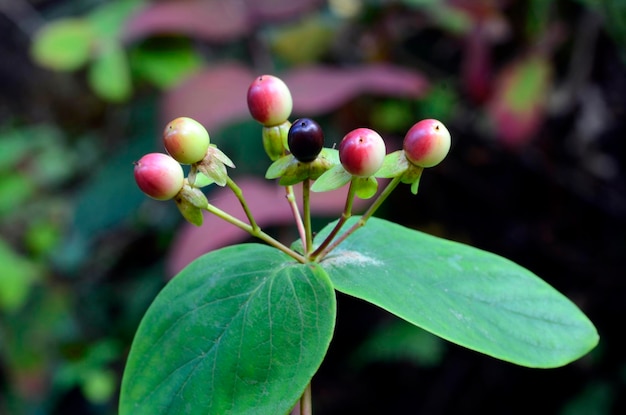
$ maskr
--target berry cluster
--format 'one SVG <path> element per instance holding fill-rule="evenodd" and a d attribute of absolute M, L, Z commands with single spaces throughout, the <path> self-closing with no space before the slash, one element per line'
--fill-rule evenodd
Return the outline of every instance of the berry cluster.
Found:
<path fill-rule="evenodd" d="M 247 103 L 251 116 L 261 124 L 264 149 L 272 162 L 266 173 L 267 179 L 279 179 L 279 183 L 287 187 L 287 196 L 301 231 L 301 236 L 306 245 L 304 250 L 308 257 L 303 259 L 287 248 L 283 249 L 300 261 L 319 259 L 327 253 L 329 241 L 323 243 L 313 253 L 310 226 L 309 191 L 329 191 L 350 183 L 345 209 L 337 226 L 337 231 L 351 214 L 352 198 L 368 199 L 376 195 L 378 188 L 377 178 L 393 179 L 374 202 L 366 215 L 371 215 L 393 188 L 400 183 L 410 183 L 412 192 L 416 193 L 423 169 L 437 165 L 444 159 L 450 148 L 450 133 L 441 122 L 431 119 L 422 120 L 411 127 L 404 138 L 402 150 L 387 154 L 384 140 L 376 131 L 366 128 L 357 128 L 347 133 L 340 142 L 337 149 L 324 147 L 325 138 L 321 126 L 311 118 L 300 118 L 291 123 L 289 119 L 294 105 L 290 91 L 282 80 L 272 75 L 262 75 L 253 80 L 247 91 Z M 163 144 L 168 154 L 154 153 L 145 155 L 135 164 L 134 175 L 139 188 L 149 196 L 158 200 L 174 199 L 184 217 L 198 226 L 202 223 L 202 210 L 208 210 L 280 248 L 282 247 L 259 230 L 240 190 L 228 175 L 226 166 L 234 167 L 233 162 L 212 143 L 206 129 L 195 120 L 181 116 L 167 124 L 163 133 Z M 210 205 L 199 188 L 211 183 L 230 187 L 238 197 L 248 217 L 249 226 Z M 303 185 L 305 220 L 301 219 L 291 186 L 299 183 Z M 191 165 L 186 179 L 181 164 Z"/>

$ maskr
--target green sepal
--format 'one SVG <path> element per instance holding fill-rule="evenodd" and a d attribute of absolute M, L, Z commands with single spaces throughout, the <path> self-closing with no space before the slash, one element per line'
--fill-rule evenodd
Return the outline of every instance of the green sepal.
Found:
<path fill-rule="evenodd" d="M 407 159 L 404 153 L 404 150 L 400 150 L 387 154 L 384 159 L 383 163 L 380 169 L 376 172 L 375 177 L 386 178 L 394 178 L 399 176 L 406 172 L 410 168 L 410 164 Z"/>
<path fill-rule="evenodd" d="M 211 162 L 207 163 L 202 163 L 197 165 L 198 170 L 203 174 L 207 176 L 213 180 L 218 185 L 223 187 L 227 184 L 228 175 L 226 167 L 223 163 L 219 162 Z"/>
<path fill-rule="evenodd" d="M 375 195 L 378 189 L 378 183 L 375 177 L 371 176 L 363 178 L 359 177 L 355 177 L 355 181 L 354 183 L 356 196 L 362 199 L 369 199 Z"/>
<path fill-rule="evenodd" d="M 408 163 L 408 168 L 401 177 L 401 182 L 408 184 L 411 184 L 411 190 L 412 194 L 416 195 L 418 191 L 419 184 L 421 177 L 424 168 L 419 166 L 413 165 L 412 163 Z"/>
<path fill-rule="evenodd" d="M 336 150 L 332 149 L 323 149 L 316 159 L 308 163 L 299 161 L 291 154 L 282 157 L 272 163 L 266 172 L 265 178 L 270 179 L 274 179 L 279 178 L 279 184 L 285 186 L 293 185 L 301 182 L 307 179 L 315 180 L 331 169 L 336 165 L 334 160 L 338 160 L 338 154 Z"/>
<path fill-rule="evenodd" d="M 176 205 L 184 218 L 190 223 L 196 226 L 201 226 L 203 222 L 203 213 L 201 209 L 195 206 L 185 199 L 186 198 L 175 198 Z"/>
<path fill-rule="evenodd" d="M 188 179 L 191 185 L 198 188 L 204 187 L 214 183 L 216 182 L 211 178 L 200 172 L 196 171 L 195 175 L 195 179 L 192 184 L 190 177 L 191 173 L 188 177 Z"/>
<path fill-rule="evenodd" d="M 316 180 L 311 187 L 311 190 L 315 192 L 324 192 L 337 189 L 349 183 L 353 176 L 345 170 L 341 164 L 336 164 L 320 176 Z"/>
<path fill-rule="evenodd" d="M 294 156 L 290 154 L 282 157 L 276 160 L 270 165 L 265 174 L 265 179 L 273 179 L 280 178 L 286 171 L 290 164 L 297 162 Z"/>
<path fill-rule="evenodd" d="M 209 148 L 207 152 L 207 156 L 205 158 L 209 157 L 214 161 L 218 161 L 227 166 L 231 168 L 236 168 L 234 162 L 223 152 L 214 144 L 210 144 Z"/>
<path fill-rule="evenodd" d="M 177 197 L 179 197 L 184 200 L 191 205 L 200 209 L 205 209 L 208 205 L 208 201 L 206 197 L 202 191 L 197 188 L 185 183 L 181 191 Z"/>

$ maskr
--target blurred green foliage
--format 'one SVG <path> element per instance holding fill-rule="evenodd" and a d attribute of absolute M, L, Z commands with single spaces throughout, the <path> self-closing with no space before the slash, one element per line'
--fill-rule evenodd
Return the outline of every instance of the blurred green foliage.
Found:
<path fill-rule="evenodd" d="M 129 23 L 136 15 L 166 5 L 180 11 L 185 3 L 209 7 L 221 1 L 73 0 L 20 2 L 0 6 L 6 43 L 15 42 L 14 54 L 31 58 L 29 65 L 6 56 L 13 72 L 25 74 L 16 99 L 8 94 L 0 108 L 0 414 L 116 414 L 121 370 L 138 321 L 166 279 L 163 262 L 181 221 L 174 206 L 148 200 L 132 182 L 132 162 L 148 151 L 159 151 L 161 99 L 191 77 L 224 61 L 238 61 L 258 72 L 287 72 L 294 68 L 320 63 L 342 67 L 384 62 L 396 64 L 426 75 L 431 85 L 424 99 L 371 96 L 359 97 L 318 117 L 329 136 L 363 124 L 374 126 L 396 147 L 412 120 L 429 117 L 445 119 L 456 140 L 448 170 L 443 166 L 438 181 L 448 185 L 454 175 L 474 177 L 465 170 L 488 165 L 493 159 L 507 158 L 495 114 L 511 113 L 493 110 L 494 97 L 507 96 L 496 109 L 538 108 L 538 118 L 557 124 L 568 117 L 537 103 L 554 90 L 565 93 L 571 84 L 587 82 L 587 91 L 605 87 L 570 60 L 586 35 L 598 35 L 626 60 L 626 5 L 621 0 L 561 0 L 519 2 L 407 0 L 399 1 L 298 1 L 284 2 L 303 6 L 294 13 L 263 18 L 259 10 L 243 19 L 246 27 L 212 38 L 184 20 L 173 29 L 144 31 L 142 36 L 128 38 Z M 614 184 L 589 168 L 589 152 L 600 157 L 618 153 L 595 136 L 581 138 L 557 156 L 549 152 L 577 134 L 570 119 L 565 136 L 542 134 L 542 122 L 529 126 L 518 118 L 503 125 L 528 127 L 516 150 L 525 175 L 546 160 L 550 171 L 561 169 L 561 188 L 589 199 L 588 187 L 574 188 L 577 176 L 606 188 Z M 428 335 L 398 326 L 375 330 L 367 325 L 365 337 L 349 351 L 362 371 L 372 362 L 400 360 L 419 373 L 444 368 L 447 349 Z M 558 396 L 564 400 L 552 406 L 560 414 L 607 413 L 626 406 L 619 394 L 626 382 L 613 372 L 626 367 L 622 352 L 617 362 L 603 363 L 603 354 L 573 370 L 576 383 Z M 259 174 L 266 166 L 250 149 L 262 151 L 254 122 L 234 122 L 210 134 L 238 165 L 237 174 Z M 588 15 L 599 16 L 600 34 L 578 30 L 579 22 Z M 604 299 L 585 298 L 574 281 L 571 288 L 591 307 Z M 513 61 L 519 74 L 496 82 Z M 590 63 L 600 42 L 581 52 Z M 441 212 L 447 203 L 433 196 L 433 212 Z M 443 233 L 453 232 L 437 222 L 428 224 Z M 8 91 L 13 78 L 6 77 L 0 85 Z M 568 102 L 584 107 L 573 92 Z M 33 32 L 23 29 L 41 21 Z M 479 180 L 475 192 L 488 185 Z M 241 10 L 261 3 L 250 1 Z M 498 170 L 486 176 L 500 178 Z M 491 196 L 496 204 L 500 189 Z"/>

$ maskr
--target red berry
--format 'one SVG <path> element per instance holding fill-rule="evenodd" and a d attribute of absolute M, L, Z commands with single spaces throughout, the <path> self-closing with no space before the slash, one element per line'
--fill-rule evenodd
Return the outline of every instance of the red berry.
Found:
<path fill-rule="evenodd" d="M 142 191 L 152 198 L 159 200 L 168 200 L 176 196 L 183 186 L 184 176 L 183 170 L 181 166 L 178 162 L 168 155 L 160 153 L 151 153 L 143 156 L 140 160 L 135 163 L 134 172 L 134 176 L 137 184 Z"/>
<path fill-rule="evenodd" d="M 415 124 L 407 133 L 404 139 L 403 148 L 406 156 L 409 161 L 414 164 L 421 167 L 432 167 L 440 163 L 446 156 L 449 151 L 451 143 L 451 137 L 449 132 L 445 126 L 437 120 L 433 119 L 425 119 Z"/>
<path fill-rule="evenodd" d="M 249 110 L 253 118 L 265 126 L 273 126 L 281 124 L 287 120 L 291 113 L 293 104 L 291 94 L 287 86 L 281 79 L 271 75 L 263 75 L 256 78 L 249 87 L 247 93 L 247 102 Z"/>
<path fill-rule="evenodd" d="M 371 176 L 379 170 L 382 165 L 386 152 L 385 144 L 381 136 L 376 132 L 367 128 L 358 128 L 348 133 L 342 140 L 339 146 L 339 156 L 341 163 L 346 171 L 355 176 L 362 177 L 366 177 Z"/>
<path fill-rule="evenodd" d="M 302 162 L 310 162 L 316 159 L 323 147 L 324 143 L 324 137 L 323 132 L 319 124 L 313 120 L 308 118 L 302 118 L 295 121 L 291 126 L 288 132 L 288 144 L 289 150 L 295 158 Z"/>
<path fill-rule="evenodd" d="M 184 164 L 192 164 L 201 161 L 206 155 L 210 142 L 210 138 L 208 132 L 200 123 L 193 119 L 185 117 L 179 117 L 170 122 L 165 128 L 163 134 L 163 139 L 164 145 L 168 153 L 178 162 Z"/>

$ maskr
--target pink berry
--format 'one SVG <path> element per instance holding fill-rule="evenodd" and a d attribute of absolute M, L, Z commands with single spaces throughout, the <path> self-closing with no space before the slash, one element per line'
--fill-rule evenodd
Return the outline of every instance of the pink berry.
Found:
<path fill-rule="evenodd" d="M 207 152 L 210 142 L 209 134 L 202 124 L 193 119 L 185 117 L 179 117 L 170 122 L 165 128 L 163 134 L 163 139 L 164 145 L 168 153 L 178 162 L 184 164 L 192 164 L 203 160 Z"/>
<path fill-rule="evenodd" d="M 411 163 L 421 167 L 432 167 L 438 164 L 445 158 L 449 151 L 451 143 L 451 137 L 449 132 L 445 126 L 439 121 L 434 119 L 426 119 L 414 124 L 405 136 L 403 146 L 404 151 L 407 158 Z"/>
<path fill-rule="evenodd" d="M 271 75 L 263 75 L 256 78 L 249 87 L 247 93 L 247 102 L 249 110 L 253 118 L 265 126 L 269 127 L 281 124 L 287 120 L 291 113 L 293 104 L 291 94 L 288 87 L 281 79 Z"/>
<path fill-rule="evenodd" d="M 151 153 L 143 156 L 140 160 L 135 163 L 134 172 L 134 176 L 137 184 L 144 193 L 152 198 L 159 200 L 168 200 L 176 196 L 183 187 L 184 175 L 182 167 L 178 162 L 168 155 L 160 153 Z"/>
<path fill-rule="evenodd" d="M 381 136 L 376 132 L 367 128 L 358 128 L 348 133 L 342 140 L 339 146 L 339 155 L 340 161 L 346 171 L 355 176 L 362 177 L 367 177 L 371 176 L 379 170 L 382 165 L 386 152 L 385 144 Z"/>

